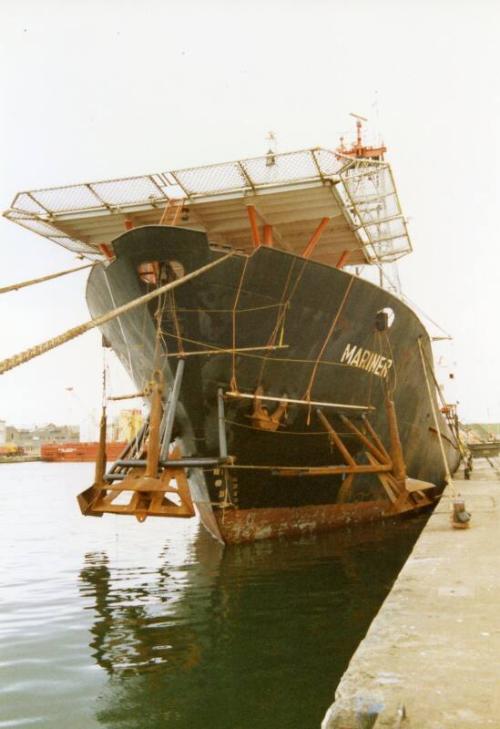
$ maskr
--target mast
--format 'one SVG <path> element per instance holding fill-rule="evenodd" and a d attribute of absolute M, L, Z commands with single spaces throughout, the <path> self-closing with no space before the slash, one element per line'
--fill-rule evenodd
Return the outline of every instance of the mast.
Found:
<path fill-rule="evenodd" d="M 386 176 L 375 169 L 370 169 L 370 184 L 375 186 L 378 192 L 378 200 L 368 203 L 369 194 L 366 190 L 366 200 L 363 202 L 363 180 L 359 181 L 356 192 L 357 196 L 361 199 L 358 205 L 361 211 L 372 216 L 373 225 L 376 231 L 376 238 L 380 241 L 376 259 L 379 286 L 397 295 L 401 295 L 401 284 L 397 265 L 395 260 L 390 261 L 395 251 L 393 241 L 387 234 L 387 221 L 391 214 L 388 203 L 390 196 Z M 384 161 L 384 155 L 387 149 L 382 143 L 377 146 L 364 145 L 363 136 L 363 123 L 368 122 L 368 118 L 350 111 L 350 115 L 356 120 L 356 138 L 351 147 L 345 148 L 343 136 L 337 151 L 345 157 L 351 157 L 356 159 Z M 388 268 L 391 274 L 386 273 Z"/>

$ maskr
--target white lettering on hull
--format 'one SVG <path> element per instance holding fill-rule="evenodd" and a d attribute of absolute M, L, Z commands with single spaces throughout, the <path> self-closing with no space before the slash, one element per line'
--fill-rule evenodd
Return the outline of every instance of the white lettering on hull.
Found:
<path fill-rule="evenodd" d="M 381 378 L 387 378 L 389 371 L 393 365 L 393 360 L 380 354 L 349 343 L 346 346 L 341 358 L 340 363 L 345 364 L 362 369 Z"/>

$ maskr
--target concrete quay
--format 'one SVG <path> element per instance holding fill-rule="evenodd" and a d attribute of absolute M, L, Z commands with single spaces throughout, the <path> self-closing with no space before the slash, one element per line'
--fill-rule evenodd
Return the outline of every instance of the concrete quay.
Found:
<path fill-rule="evenodd" d="M 335 700 L 323 720 L 322 729 L 457 729 L 500 728 L 500 459 L 475 461 L 471 481 L 456 480 L 455 485 L 472 516 L 469 529 L 452 529 L 450 521 L 450 489 L 445 493 L 419 538 L 406 564 L 352 659 L 335 693 Z"/>

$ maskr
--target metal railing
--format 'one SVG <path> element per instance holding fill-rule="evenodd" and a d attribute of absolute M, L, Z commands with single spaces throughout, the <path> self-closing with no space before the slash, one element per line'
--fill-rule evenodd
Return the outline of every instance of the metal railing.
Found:
<path fill-rule="evenodd" d="M 22 192 L 18 193 L 4 216 L 16 223 L 62 245 L 72 251 L 99 258 L 100 253 L 83 239 L 75 236 L 70 223 L 92 217 L 158 209 L 159 213 L 169 201 L 185 198 L 187 204 L 224 196 L 235 196 L 310 183 L 334 183 L 332 187 L 347 219 L 370 261 L 393 261 L 411 251 L 411 244 L 390 167 L 387 163 L 372 159 L 350 158 L 330 150 L 316 148 L 279 154 L 272 153 L 256 158 L 127 178 L 116 179 Z"/>

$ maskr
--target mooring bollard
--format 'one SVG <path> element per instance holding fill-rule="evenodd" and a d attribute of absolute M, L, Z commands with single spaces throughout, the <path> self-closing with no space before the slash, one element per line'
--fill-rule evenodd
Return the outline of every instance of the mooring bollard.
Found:
<path fill-rule="evenodd" d="M 453 528 L 464 529 L 469 527 L 470 525 L 471 514 L 466 510 L 465 506 L 465 502 L 462 498 L 458 498 L 454 500 L 452 505 L 453 507 L 451 516 L 451 520 Z"/>

